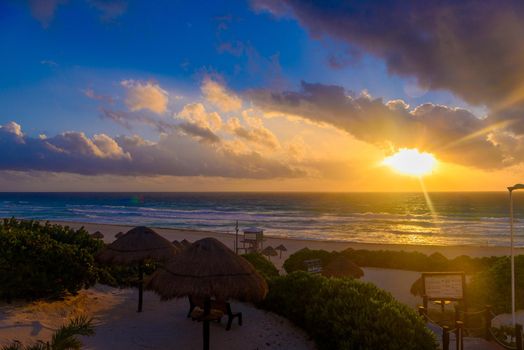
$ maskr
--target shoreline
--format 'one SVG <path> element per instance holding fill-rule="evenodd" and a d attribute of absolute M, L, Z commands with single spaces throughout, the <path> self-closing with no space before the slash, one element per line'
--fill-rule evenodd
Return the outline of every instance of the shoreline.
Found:
<path fill-rule="evenodd" d="M 282 260 L 277 257 L 271 260 L 280 268 L 283 260 L 295 252 L 306 247 L 310 249 L 322 249 L 330 251 L 340 251 L 348 248 L 370 250 L 387 250 L 417 252 L 429 255 L 438 252 L 451 259 L 461 255 L 468 255 L 472 257 L 501 256 L 510 255 L 510 247 L 492 246 L 462 245 L 453 245 L 447 246 L 441 245 L 405 244 L 383 243 L 369 243 L 323 240 L 273 236 L 265 233 L 265 245 L 277 246 L 281 244 L 285 245 L 288 250 L 282 254 Z M 152 227 L 155 231 L 170 241 L 186 239 L 191 242 L 206 237 L 213 237 L 218 239 L 228 246 L 233 249 L 235 237 L 234 233 L 177 228 Z M 111 224 L 71 221 L 48 221 L 53 224 L 58 224 L 77 229 L 83 226 L 90 233 L 97 231 L 104 233 L 104 242 L 109 243 L 115 240 L 115 234 L 119 232 L 126 232 L 135 226 L 129 225 Z M 524 248 L 515 248 L 516 255 L 524 253 Z M 239 233 L 239 243 L 242 238 L 242 233 Z"/>

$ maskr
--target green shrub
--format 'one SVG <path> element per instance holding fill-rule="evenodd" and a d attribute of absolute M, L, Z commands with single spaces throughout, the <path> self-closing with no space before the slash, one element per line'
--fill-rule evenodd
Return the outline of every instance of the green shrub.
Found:
<path fill-rule="evenodd" d="M 323 250 L 312 250 L 306 247 L 290 255 L 286 260 L 283 265 L 284 268 L 287 273 L 291 273 L 297 271 L 306 271 L 306 267 L 304 263 L 305 260 L 318 259 L 321 261 L 322 266 L 326 266 L 330 262 L 333 257 L 333 253 Z"/>
<path fill-rule="evenodd" d="M 413 252 L 386 250 L 357 250 L 349 248 L 340 252 L 330 252 L 323 250 L 312 250 L 305 248 L 291 255 L 284 263 L 284 268 L 288 273 L 305 270 L 304 260 L 315 259 L 320 259 L 324 267 L 334 259 L 337 254 L 341 254 L 358 266 L 365 267 L 372 267 L 431 272 L 438 271 L 463 271 L 469 273 L 473 273 L 485 270 L 502 258 L 498 257 L 488 257 L 472 258 L 468 256 L 459 256 L 453 259 L 449 259 L 439 253 L 435 253 L 428 255 L 418 252 Z"/>
<path fill-rule="evenodd" d="M 434 336 L 425 325 L 423 321 L 414 311 L 397 301 L 388 293 L 368 283 L 364 283 L 351 279 L 328 278 L 312 275 L 302 272 L 295 272 L 289 275 L 275 278 L 269 281 L 269 293 L 261 307 L 280 314 L 306 330 L 314 339 L 319 349 L 436 349 L 437 345 Z"/>
<path fill-rule="evenodd" d="M 100 271 L 95 265 L 94 254 L 103 247 L 103 242 L 91 238 L 83 228 L 75 230 L 57 225 L 43 224 L 33 221 L 20 221 L 13 219 L 5 219 L 0 224 L 0 296 L 7 299 L 14 297 L 30 299 L 44 297 L 57 297 L 67 292 L 75 293 L 82 288 L 93 285 L 96 281 Z"/>
<path fill-rule="evenodd" d="M 473 277 L 467 289 L 468 297 L 473 303 L 481 305 L 492 305 L 496 313 L 511 311 L 511 265 L 509 257 L 503 257 L 496 262 L 493 266 L 485 271 L 479 273 Z M 515 256 L 516 308 L 520 309 L 524 308 L 524 255 Z"/>
<path fill-rule="evenodd" d="M 279 272 L 272 262 L 259 253 L 250 253 L 246 254 L 243 254 L 242 257 L 249 261 L 262 276 L 267 280 L 271 279 L 271 278 L 279 276 Z"/>

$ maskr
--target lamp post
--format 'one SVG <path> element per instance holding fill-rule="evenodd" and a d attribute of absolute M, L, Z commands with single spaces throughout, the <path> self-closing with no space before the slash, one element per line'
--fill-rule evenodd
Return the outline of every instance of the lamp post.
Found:
<path fill-rule="evenodd" d="M 509 194 L 510 208 L 510 232 L 511 236 L 510 241 L 511 266 L 511 282 L 512 304 L 512 318 L 514 327 L 516 323 L 515 312 L 515 276 L 514 253 L 514 225 L 513 208 L 513 204 L 512 191 L 520 189 L 524 189 L 524 184 L 515 184 L 514 186 L 508 187 Z"/>

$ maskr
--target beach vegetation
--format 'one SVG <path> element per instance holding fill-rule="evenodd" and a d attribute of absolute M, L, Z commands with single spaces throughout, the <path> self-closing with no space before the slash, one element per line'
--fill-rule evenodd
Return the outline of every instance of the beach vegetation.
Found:
<path fill-rule="evenodd" d="M 433 334 L 425 325 L 423 319 L 407 306 L 397 301 L 388 293 L 369 283 L 365 283 L 349 278 L 328 278 L 299 271 L 285 276 L 276 277 L 269 281 L 269 293 L 260 306 L 287 318 L 305 330 L 315 341 L 319 349 L 416 349 L 421 350 L 438 348 Z"/>
<path fill-rule="evenodd" d="M 247 254 L 243 254 L 242 257 L 251 263 L 255 268 L 266 280 L 266 281 L 272 278 L 279 276 L 279 272 L 275 265 L 261 254 L 259 253 L 249 253 Z"/>
<path fill-rule="evenodd" d="M 103 242 L 93 239 L 84 228 L 76 230 L 66 227 L 47 223 L 43 224 L 35 221 L 27 221 L 12 219 L 4 219 L 0 224 L 0 296 L 9 301 L 12 297 L 31 299 L 47 297 L 59 297 L 65 293 L 77 293 L 80 289 L 89 287 L 97 282 L 99 271 L 94 260 L 94 254 L 102 248 Z"/>
<path fill-rule="evenodd" d="M 2 347 L 2 350 L 78 350 L 82 348 L 82 342 L 76 336 L 91 336 L 95 333 L 93 324 L 91 319 L 84 315 L 81 315 L 70 320 L 68 324 L 62 326 L 54 332 L 50 341 L 45 342 L 40 340 L 33 344 L 23 344 L 18 341 L 14 341 L 10 344 Z"/>

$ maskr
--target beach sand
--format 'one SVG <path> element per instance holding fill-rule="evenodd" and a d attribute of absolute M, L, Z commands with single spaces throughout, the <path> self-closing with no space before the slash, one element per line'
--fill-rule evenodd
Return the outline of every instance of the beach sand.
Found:
<path fill-rule="evenodd" d="M 82 291 L 75 297 L 70 297 L 63 301 L 47 302 L 41 301 L 28 304 L 0 305 L 0 345 L 5 345 L 16 339 L 24 343 L 39 340 L 49 340 L 53 331 L 73 316 L 83 314 L 92 315 L 96 327 L 94 336 L 82 338 L 85 349 L 110 349 L 114 350 L 137 349 L 202 349 L 202 324 L 186 318 L 188 307 L 187 298 L 163 302 L 153 292 L 144 292 L 144 309 L 142 313 L 136 313 L 137 289 L 119 289 L 98 285 L 90 289 Z M 225 330 L 226 317 L 221 324 L 211 322 L 211 347 L 215 349 L 315 349 L 314 342 L 302 331 L 280 316 L 257 309 L 252 305 L 233 302 L 232 309 L 243 313 L 243 325 L 239 326 L 236 319 L 230 331 Z"/>
<path fill-rule="evenodd" d="M 185 299 L 161 302 L 158 296 L 150 292 L 144 294 L 144 313 L 136 313 L 137 289 L 118 289 L 98 285 L 63 301 L 26 304 L 0 305 L 0 344 L 5 344 L 14 339 L 26 342 L 39 339 L 48 340 L 53 330 L 65 323 L 69 317 L 82 313 L 93 315 L 96 323 L 96 336 L 83 338 L 86 349 L 165 349 L 169 348 L 186 349 L 200 349 L 202 345 L 202 325 L 185 318 L 188 306 Z M 314 349 L 314 344 L 306 334 L 286 320 L 274 314 L 259 310 L 247 304 L 234 303 L 232 309 L 244 312 L 244 326 L 234 325 L 231 331 L 225 331 L 224 324 L 213 324 L 211 328 L 211 345 L 217 349 Z M 290 239 L 267 236 L 264 244 L 274 246 L 284 244 L 288 250 L 282 254 L 282 258 L 273 257 L 272 262 L 282 271 L 282 264 L 289 255 L 303 248 L 333 250 L 339 251 L 350 247 L 356 249 L 418 251 L 429 255 L 437 251 L 450 258 L 462 255 L 478 256 L 507 255 L 510 249 L 501 247 L 436 246 L 380 244 L 367 244 L 344 242 Z M 421 303 L 420 298 L 412 296 L 409 291 L 413 282 L 420 276 L 420 272 L 363 267 L 365 275 L 360 280 L 372 283 L 389 292 L 399 301 L 414 308 Z M 231 234 L 190 230 L 155 228 L 158 233 L 171 241 L 187 239 L 192 242 L 205 237 L 215 237 L 230 247 L 234 247 L 235 236 Z M 104 242 L 111 243 L 118 232 L 127 232 L 131 226 L 88 223 L 54 222 L 76 228 L 83 226 L 90 232 L 101 231 L 104 235 Z M 524 254 L 524 249 L 518 249 L 517 253 Z"/>

